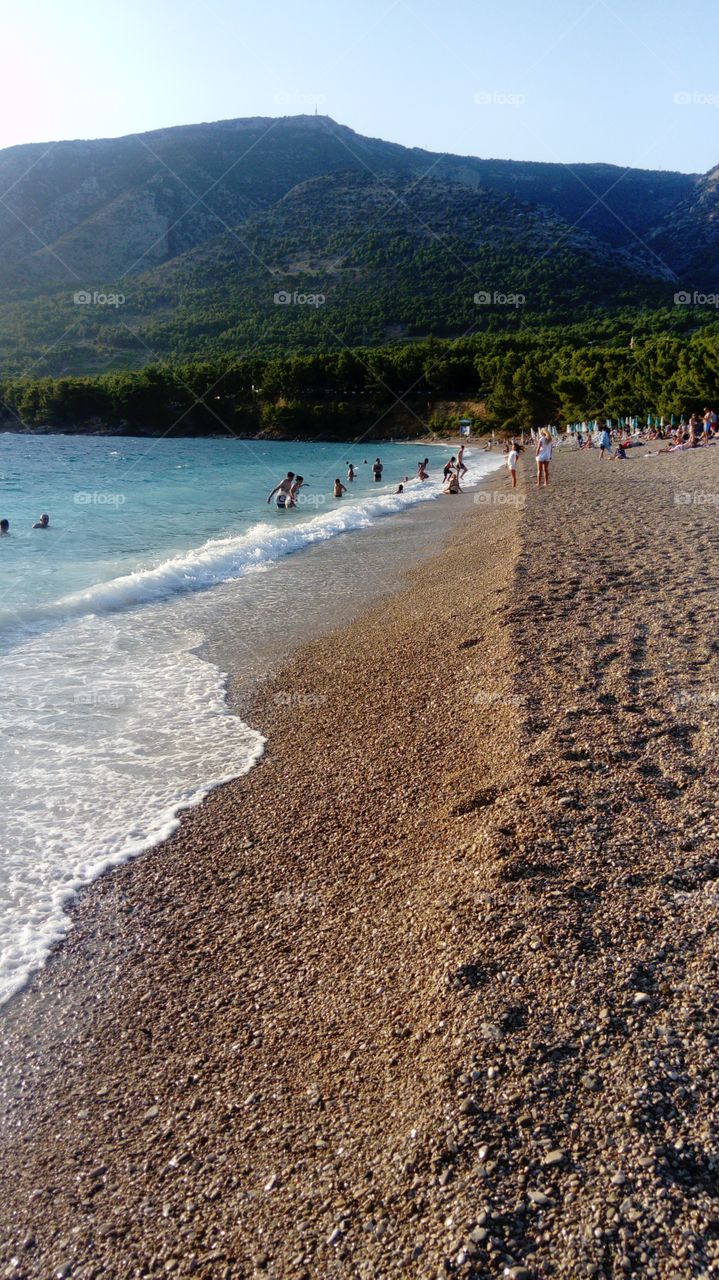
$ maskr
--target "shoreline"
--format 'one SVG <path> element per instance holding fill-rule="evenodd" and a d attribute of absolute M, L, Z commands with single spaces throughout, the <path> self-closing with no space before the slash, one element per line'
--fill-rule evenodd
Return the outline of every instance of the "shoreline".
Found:
<path fill-rule="evenodd" d="M 711 1230 L 719 1079 L 713 1062 L 716 862 L 713 668 L 717 609 L 704 579 L 719 559 L 707 505 L 675 497 L 719 478 L 711 450 L 702 457 L 638 458 L 620 466 L 560 451 L 548 493 L 530 490 L 531 464 L 522 462 L 522 507 L 493 501 L 473 507 L 439 555 L 410 571 L 408 584 L 341 630 L 309 642 L 268 679 L 252 701 L 253 724 L 269 739 L 266 754 L 250 774 L 212 793 L 170 840 L 91 886 L 77 907 L 75 928 L 51 963 L 5 1011 L 0 1146 L 11 1177 L 0 1213 L 0 1259 L 19 1277 L 158 1271 L 232 1277 L 517 1276 L 701 1275 L 719 1263 Z M 500 494 L 501 471 L 486 486 Z"/>
<path fill-rule="evenodd" d="M 159 630 L 183 649 L 185 665 L 194 653 L 207 665 L 205 682 L 222 681 L 226 718 L 214 730 L 215 745 L 207 739 L 208 719 L 198 705 L 194 728 L 197 769 L 186 774 L 187 787 L 167 776 L 167 790 L 158 803 L 161 820 L 118 800 L 114 833 L 123 835 L 122 849 L 114 839 L 102 855 L 110 835 L 96 812 L 97 841 L 86 836 L 72 890 L 62 908 L 46 906 L 44 925 L 36 915 L 34 926 L 37 945 L 18 944 L 15 969 L 4 970 L 0 1006 L 27 983 L 24 952 L 36 973 L 40 949 L 55 947 L 70 928 L 75 894 L 87 890 L 107 869 L 144 855 L 166 839 L 188 809 L 195 808 L 212 790 L 243 775 L 256 761 L 258 747 L 253 747 L 251 760 L 235 762 L 238 735 L 249 744 L 260 738 L 242 713 L 240 702 L 248 699 L 254 686 L 304 642 L 358 616 L 370 603 L 394 590 L 397 575 L 434 551 L 437 539 L 446 537 L 473 499 L 473 490 L 453 502 L 442 502 L 436 485 L 422 497 L 429 499 L 394 512 L 377 511 L 367 528 L 352 528 L 331 538 L 298 548 L 303 554 L 280 556 L 267 575 L 244 574 L 198 594 L 181 595 L 125 613 L 126 628 L 121 615 L 115 625 L 123 628 L 125 646 L 143 618 L 146 635 Z M 141 706 L 147 683 L 134 688 L 131 671 L 122 669 L 114 675 L 119 699 Z M 182 708 L 184 687 L 179 670 L 174 681 L 178 708 Z M 222 739 L 234 753 L 223 767 Z M 23 936 L 19 925 L 14 925 L 7 946 Z M 273 620 L 281 600 L 284 613 L 281 629 Z M 168 726 L 174 722 L 169 707 L 165 716 Z M 57 827 L 44 835 L 64 835 Z M 180 728 L 181 715 L 175 717 L 175 730 Z M 196 633 L 203 633 L 199 648 Z"/>

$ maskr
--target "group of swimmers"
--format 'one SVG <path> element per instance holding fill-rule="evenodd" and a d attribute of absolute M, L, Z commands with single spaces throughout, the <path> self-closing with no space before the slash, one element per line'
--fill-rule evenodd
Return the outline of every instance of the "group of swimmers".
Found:
<path fill-rule="evenodd" d="M 443 470 L 443 492 L 454 495 L 462 492 L 460 481 L 461 477 L 468 471 L 464 459 L 465 446 L 461 445 L 456 456 L 454 454 L 445 464 Z M 420 478 L 426 478 L 420 474 Z"/>
<path fill-rule="evenodd" d="M 49 528 L 50 519 L 48 513 L 43 513 L 39 518 L 32 526 L 33 529 L 45 529 Z M 0 536 L 10 536 L 10 525 L 7 517 L 0 519 Z"/>
<path fill-rule="evenodd" d="M 267 498 L 268 505 L 274 499 L 277 509 L 284 510 L 296 507 L 301 502 L 300 491 L 306 483 L 302 476 L 288 470 L 287 475 L 272 489 Z M 459 482 L 460 477 L 468 470 L 463 460 L 465 448 L 462 444 L 455 458 L 454 454 L 444 467 L 444 493 L 461 493 Z M 373 481 L 380 484 L 383 477 L 384 465 L 378 456 L 371 465 Z M 417 479 L 423 482 L 429 480 L 429 458 L 427 457 L 418 463 Z M 337 499 L 341 499 L 348 489 L 337 476 L 333 483 L 333 496 Z M 352 484 L 357 477 L 357 468 L 352 462 L 347 461 L 347 485 Z M 404 491 L 404 486 L 409 480 L 409 476 L 405 476 L 395 492 L 401 495 Z M 366 458 L 363 465 L 368 465 Z"/>

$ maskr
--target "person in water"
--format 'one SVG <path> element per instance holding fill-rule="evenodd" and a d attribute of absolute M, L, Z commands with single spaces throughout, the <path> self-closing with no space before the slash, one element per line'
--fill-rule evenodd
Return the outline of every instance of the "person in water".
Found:
<path fill-rule="evenodd" d="M 335 498 L 341 498 L 347 490 L 345 486 L 341 482 L 339 478 L 335 478 L 333 489 L 333 494 Z"/>
<path fill-rule="evenodd" d="M 402 494 L 404 491 L 404 486 L 401 482 L 396 490 L 396 494 Z"/>
<path fill-rule="evenodd" d="M 290 489 L 286 504 L 287 508 L 295 507 L 297 504 L 297 497 L 304 484 L 304 479 L 301 475 L 297 475 L 294 480 Z"/>
<path fill-rule="evenodd" d="M 373 477 L 376 482 L 382 482 L 383 464 L 378 456 L 372 466 Z"/>
<path fill-rule="evenodd" d="M 279 509 L 283 509 L 289 504 L 289 500 L 295 476 L 294 472 L 289 471 L 286 476 L 270 493 L 267 499 L 268 505 L 276 494 L 276 504 Z"/>
<path fill-rule="evenodd" d="M 459 476 L 453 471 L 449 476 L 449 477 L 443 491 L 448 494 L 456 495 L 462 492 L 459 482 Z"/>
<path fill-rule="evenodd" d="M 427 470 L 429 459 L 425 458 L 419 465 L 418 470 L 418 478 L 423 481 L 429 479 Z"/>
<path fill-rule="evenodd" d="M 10 534 L 9 520 L 6 518 L 2 518 L 0 521 L 0 536 L 6 536 Z"/>
<path fill-rule="evenodd" d="M 444 481 L 446 482 L 448 477 L 455 467 L 457 460 L 453 455 L 450 460 L 445 463 L 443 471 Z"/>
<path fill-rule="evenodd" d="M 463 460 L 465 449 L 465 447 L 463 443 L 458 450 L 457 461 L 457 469 L 459 478 L 466 473 L 467 469 L 466 465 Z"/>
<path fill-rule="evenodd" d="M 34 529 L 47 529 L 49 526 L 49 515 L 46 513 L 42 513 L 39 520 L 34 523 L 32 527 Z"/>
<path fill-rule="evenodd" d="M 347 467 L 347 479 L 350 483 L 354 481 L 355 477 L 355 472 L 354 468 L 352 464 L 348 462 Z"/>

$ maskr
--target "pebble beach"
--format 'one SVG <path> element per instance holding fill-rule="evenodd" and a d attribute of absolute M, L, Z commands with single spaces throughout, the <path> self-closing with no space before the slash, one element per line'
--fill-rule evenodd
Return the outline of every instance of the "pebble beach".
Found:
<path fill-rule="evenodd" d="M 0 1014 L 0 1275 L 20 1279 L 196 1276 L 206 1280 L 383 1280 L 387 1277 L 704 1279 L 719 1275 L 719 829 L 717 823 L 719 448 L 648 458 L 642 448 L 616 464 L 568 447 L 556 450 L 548 490 L 536 490 L 530 451 L 523 453 L 514 500 L 504 470 L 462 501 L 463 517 L 444 545 L 355 622 L 302 646 L 255 690 L 240 714 L 268 740 L 261 763 L 184 815 L 175 836 L 87 888 L 74 910 L 74 929 L 43 970 Z"/>

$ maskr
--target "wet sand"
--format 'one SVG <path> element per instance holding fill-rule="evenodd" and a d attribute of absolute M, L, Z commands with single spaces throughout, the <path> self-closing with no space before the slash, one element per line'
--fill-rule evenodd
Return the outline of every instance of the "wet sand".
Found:
<path fill-rule="evenodd" d="M 719 1274 L 718 1021 L 719 845 L 716 812 L 719 447 L 686 455 L 600 463 L 597 455 L 558 451 L 549 492 L 529 488 L 531 461 L 524 455 L 519 505 L 508 505 L 506 476 L 494 478 L 445 548 L 357 622 L 303 647 L 263 687 L 246 717 L 269 737 L 266 758 L 251 774 L 212 794 L 170 841 L 90 887 L 77 908 L 75 929 L 52 961 L 2 1018 L 0 1265 L 11 1276 L 363 1277 L 698 1277 Z"/>

